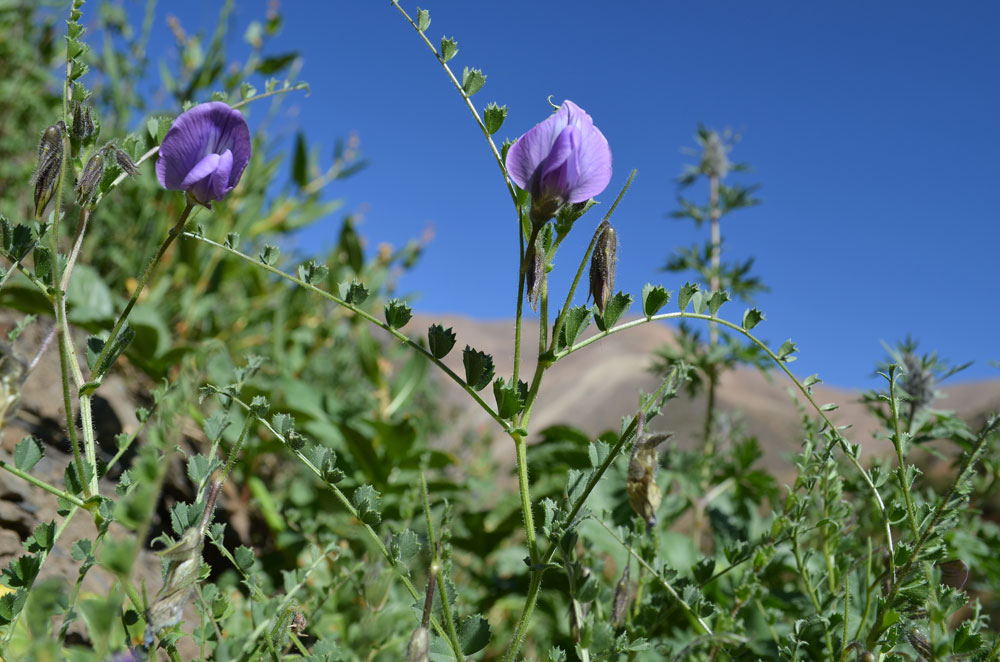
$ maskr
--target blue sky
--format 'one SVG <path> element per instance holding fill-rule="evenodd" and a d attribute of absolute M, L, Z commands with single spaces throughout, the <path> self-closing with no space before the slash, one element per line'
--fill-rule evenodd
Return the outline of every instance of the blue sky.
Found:
<path fill-rule="evenodd" d="M 572 100 L 587 110 L 611 143 L 616 171 L 601 200 L 608 206 L 634 167 L 639 174 L 613 219 L 621 243 L 617 288 L 637 294 L 645 282 L 661 283 L 675 292 L 684 279 L 659 270 L 672 250 L 704 237 L 688 223 L 664 218 L 676 205 L 676 178 L 688 158 L 682 154 L 699 122 L 743 134 L 732 156 L 755 170 L 735 181 L 761 184 L 762 205 L 724 219 L 725 255 L 756 258 L 757 272 L 772 289 L 756 301 L 767 317 L 760 334 L 776 344 L 792 337 L 801 350 L 796 370 L 844 386 L 871 386 L 874 363 L 885 355 L 880 342 L 899 340 L 909 333 L 956 362 L 977 361 L 965 378 L 996 377 L 998 310 L 996 255 L 1000 234 L 994 192 L 1000 143 L 996 68 L 1000 61 L 1000 5 L 989 2 L 694 3 L 634 2 L 614 11 L 607 2 L 422 0 L 433 20 L 427 34 L 435 44 L 443 34 L 459 41 L 453 68 L 478 67 L 488 76 L 485 87 L 472 98 L 480 109 L 493 100 L 511 110 L 497 138 L 516 137 L 548 115 L 547 97 Z M 419 312 L 458 312 L 482 318 L 513 317 L 517 238 L 513 208 L 485 142 L 464 105 L 428 49 L 388 1 L 285 1 L 283 32 L 267 47 L 270 54 L 299 49 L 312 94 L 288 100 L 290 129 L 302 128 L 327 165 L 335 138 L 357 132 L 371 167 L 329 191 L 363 216 L 362 232 L 372 248 L 383 241 L 399 246 L 433 226 L 434 236 L 417 268 L 401 282 Z M 164 22 L 168 12 L 178 16 L 187 32 L 211 31 L 220 2 L 177 0 L 159 5 L 149 56 L 177 64 Z M 599 215 L 586 216 L 559 253 L 549 289 L 564 292 Z M 263 0 L 238 0 L 230 42 L 238 54 L 245 25 L 266 12 Z M 339 217 L 306 231 L 301 246 L 325 246 L 334 240 Z M 738 320 L 743 307 L 729 303 L 723 315 Z M 405 10 L 416 15 L 416 2 L 404 2 Z"/>

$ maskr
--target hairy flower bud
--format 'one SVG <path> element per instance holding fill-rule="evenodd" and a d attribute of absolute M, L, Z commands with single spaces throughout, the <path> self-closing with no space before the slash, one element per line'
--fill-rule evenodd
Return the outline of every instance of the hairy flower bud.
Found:
<path fill-rule="evenodd" d="M 933 647 L 928 639 L 923 634 L 916 630 L 910 630 L 907 634 L 907 638 L 910 644 L 917 652 L 922 657 L 930 660 L 935 659 Z"/>
<path fill-rule="evenodd" d="M 709 176 L 724 179 L 728 173 L 731 165 L 728 158 L 728 154 L 729 149 L 724 139 L 715 131 L 709 131 L 704 141 L 704 147 L 702 155 L 702 168 Z"/>
<path fill-rule="evenodd" d="M 104 159 L 101 153 L 97 152 L 88 161 L 85 166 L 75 189 L 77 194 L 77 203 L 83 207 L 92 203 L 96 197 L 99 185 L 103 177 L 104 171 Z"/>
<path fill-rule="evenodd" d="M 607 302 L 613 293 L 617 255 L 617 244 L 616 233 L 606 220 L 601 223 L 602 229 L 593 252 L 590 267 L 590 292 L 600 313 L 603 315 Z"/>
<path fill-rule="evenodd" d="M 95 134 L 95 125 L 90 106 L 85 106 L 79 101 L 74 101 L 72 109 L 73 118 L 71 129 L 71 135 L 75 141 L 82 142 Z"/>
<path fill-rule="evenodd" d="M 45 130 L 40 141 L 38 153 L 38 161 L 34 177 L 35 189 L 34 193 L 35 215 L 36 219 L 40 218 L 51 197 L 57 186 L 62 171 L 63 151 L 63 136 L 66 128 L 64 122 L 60 121 Z"/>
<path fill-rule="evenodd" d="M 545 262 L 544 247 L 541 234 L 540 232 L 535 244 L 529 247 L 526 257 L 526 282 L 529 304 L 533 310 L 537 310 L 537 306 L 541 293 L 542 286 L 544 282 L 546 273 L 545 268 Z"/>
<path fill-rule="evenodd" d="M 115 160 L 118 165 L 125 174 L 132 178 L 138 173 L 138 168 L 128 153 L 118 147 L 114 147 L 113 149 Z"/>
<path fill-rule="evenodd" d="M 152 642 L 154 636 L 164 629 L 181 622 L 184 608 L 193 593 L 200 571 L 202 560 L 201 553 L 204 541 L 204 531 L 199 525 L 188 528 L 178 542 L 157 553 L 168 561 L 165 581 L 156 598 L 150 605 L 146 614 L 147 625 L 145 635 L 145 641 L 147 645 Z M 206 508 L 210 513 L 211 506 L 207 504 Z"/>

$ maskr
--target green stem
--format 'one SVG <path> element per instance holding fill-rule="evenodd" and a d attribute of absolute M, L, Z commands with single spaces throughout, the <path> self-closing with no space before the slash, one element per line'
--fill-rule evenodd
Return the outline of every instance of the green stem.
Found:
<path fill-rule="evenodd" d="M 541 585 L 542 575 L 557 549 L 557 540 L 550 540 L 546 550 L 534 564 L 536 570 L 530 574 L 529 589 L 516 626 L 514 636 L 503 657 L 504 662 L 512 662 L 520 649 L 533 613 Z M 573 523 L 589 496 L 613 462 L 617 459 L 624 447 L 636 433 L 638 417 L 634 417 L 617 442 L 610 450 L 607 457 L 600 467 L 594 470 L 576 501 L 572 505 L 564 521 L 567 526 Z M 651 397 L 642 411 L 646 413 L 658 402 L 671 387 L 676 387 L 677 370 L 673 369 L 668 377 Z M 524 502 L 522 493 L 522 509 L 524 509 Z M 530 513 L 530 502 L 526 512 Z"/>
<path fill-rule="evenodd" d="M 594 520 L 601 525 L 644 569 L 657 579 L 660 583 L 682 608 L 699 635 L 714 636 L 711 628 L 686 602 L 666 578 L 662 576 L 651 566 L 639 554 L 600 519 Z"/>
<path fill-rule="evenodd" d="M 924 546 L 933 534 L 946 509 L 954 506 L 952 500 L 957 490 L 969 480 L 969 476 L 978 464 L 990 439 L 1000 428 L 1000 416 L 992 416 L 983 427 L 973 448 L 968 452 L 961 470 L 929 518 L 922 532 L 914 544 L 907 563 L 896 573 L 894 567 L 890 567 L 891 587 L 876 613 L 873 626 L 865 642 L 867 650 L 873 650 L 882 634 L 887 628 L 882 628 L 885 612 L 893 603 L 901 584 L 898 578 L 906 576 L 917 561 L 922 560 L 920 554 Z"/>
<path fill-rule="evenodd" d="M 511 641 L 502 658 L 502 662 L 514 662 L 527 633 L 527 627 L 531 620 L 541 584 L 542 570 L 531 573 L 527 595 Z"/>
<path fill-rule="evenodd" d="M 765 352 L 795 385 L 800 392 L 825 423 L 834 442 L 839 446 L 858 471 L 876 503 L 883 521 L 890 557 L 894 552 L 894 547 L 891 529 L 883 500 L 867 471 L 862 467 L 858 458 L 849 446 L 847 441 L 829 418 L 825 410 L 817 404 L 810 391 L 801 381 L 797 379 L 787 366 L 765 343 L 739 325 L 720 318 L 704 314 L 681 311 L 673 313 L 665 313 L 627 322 L 585 339 L 555 354 L 554 359 L 559 360 L 609 335 L 651 322 L 663 320 L 687 318 L 717 323 L 741 334 Z"/>
<path fill-rule="evenodd" d="M 190 199 L 186 199 L 186 204 L 176 224 L 171 228 L 151 261 L 141 276 L 136 288 L 116 322 L 104 345 L 100 354 L 94 364 L 96 370 L 100 370 L 103 363 L 107 358 L 117 336 L 159 263 L 176 237 L 180 235 L 195 205 Z M 92 383 L 98 383 L 103 378 L 103 374 L 91 375 L 92 384 L 90 392 L 97 388 Z"/>
<path fill-rule="evenodd" d="M 895 391 L 896 383 L 895 366 L 891 366 L 889 373 L 889 397 L 893 428 L 892 442 L 898 459 L 897 476 L 906 506 L 911 531 L 915 540 L 921 537 L 911 493 L 911 485 L 906 477 L 906 467 L 902 434 L 900 430 L 898 404 Z"/>
<path fill-rule="evenodd" d="M 531 563 L 536 566 L 538 559 L 538 551 L 535 527 L 533 520 L 532 504 L 530 494 L 530 485 L 527 462 L 527 443 L 525 437 L 519 433 L 512 434 L 515 444 L 519 489 L 526 536 Z"/>
<path fill-rule="evenodd" d="M 227 252 L 314 293 L 348 310 L 383 330 L 424 356 L 438 367 L 456 383 L 506 431 L 510 431 L 510 425 L 491 408 L 476 391 L 469 386 L 461 377 L 423 346 L 364 310 L 330 293 L 272 266 L 261 262 L 235 249 L 216 242 L 197 234 L 185 232 L 184 236 L 198 240 Z"/>
<path fill-rule="evenodd" d="M 393 5 L 419 34 L 421 38 L 434 55 L 463 99 L 483 134 L 500 169 L 515 207 L 518 207 L 516 191 L 507 171 L 502 158 L 489 132 L 469 96 L 464 89 L 441 55 L 419 27 L 399 4 L 398 0 L 391 0 Z"/>
<path fill-rule="evenodd" d="M 447 594 L 444 572 L 442 566 L 432 521 L 426 480 L 423 470 L 420 471 L 421 486 L 428 536 L 428 543 L 432 552 L 432 560 L 431 567 L 434 571 L 434 579 L 440 588 L 439 592 L 443 616 L 447 630 L 449 643 L 457 660 L 463 660 L 464 658 Z M 425 617 L 429 615 L 425 607 Z M 427 590 L 434 590 L 431 585 Z"/>
<path fill-rule="evenodd" d="M 51 274 L 52 282 L 49 291 L 53 301 L 53 310 L 57 328 L 63 398 L 68 434 L 73 456 L 73 461 L 86 498 L 91 495 L 91 484 L 84 481 L 85 473 L 77 436 L 70 390 L 72 341 L 65 318 L 65 291 L 60 287 L 59 258 L 59 231 L 61 223 L 63 190 L 66 175 L 68 143 L 67 136 L 61 136 L 63 150 L 55 196 L 52 226 L 49 233 L 53 266 Z M 63 121 L 68 127 L 68 96 L 69 78 L 72 64 L 67 52 L 66 78 L 63 85 L 62 112 Z M 96 465 L 91 464 L 96 476 Z"/>
<path fill-rule="evenodd" d="M 0 468 L 47 492 L 63 499 L 74 506 L 81 508 L 85 508 L 85 501 L 74 495 L 34 476 L 27 472 L 23 471 L 3 460 L 0 460 Z"/>
<path fill-rule="evenodd" d="M 299 450 L 292 448 L 287 439 L 275 429 L 267 420 L 254 416 L 250 405 L 228 393 L 226 395 L 246 410 L 250 415 L 271 432 L 280 443 L 290 449 L 300 462 L 308 468 L 333 494 L 337 500 L 360 525 L 383 558 L 394 571 L 401 582 L 413 599 L 418 600 L 420 595 L 410 580 L 400 569 L 383 541 L 370 525 L 362 521 L 360 514 L 340 488 L 325 479 L 321 470 L 317 467 Z M 439 622 L 432 616 L 431 623 L 438 635 L 446 638 L 447 634 Z"/>
<path fill-rule="evenodd" d="M 834 650 L 831 635 L 825 621 L 822 617 L 823 611 L 811 582 L 811 578 L 801 556 L 801 549 L 799 543 L 797 532 L 792 533 L 793 552 L 798 573 L 802 580 L 807 594 L 815 610 L 817 617 L 823 628 L 825 643 L 830 656 L 831 662 L 834 658 Z"/>
<path fill-rule="evenodd" d="M 253 422 L 257 419 L 256 415 L 250 415 L 246 420 L 236 443 L 230 453 L 220 479 L 220 485 L 224 484 L 230 472 L 232 467 L 236 460 L 248 434 Z"/>

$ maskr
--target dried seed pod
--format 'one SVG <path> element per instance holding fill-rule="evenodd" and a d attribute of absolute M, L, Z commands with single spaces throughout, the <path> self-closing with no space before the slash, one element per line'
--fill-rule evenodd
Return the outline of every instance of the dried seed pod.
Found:
<path fill-rule="evenodd" d="M 606 220 L 601 223 L 602 230 L 596 243 L 592 256 L 590 268 L 590 293 L 594 300 L 599 312 L 603 315 L 606 304 L 613 292 L 617 254 L 617 244 L 616 233 Z"/>
<path fill-rule="evenodd" d="M 35 188 L 34 192 L 35 218 L 40 218 L 52 196 L 57 186 L 62 171 L 63 151 L 63 135 L 66 128 L 64 122 L 60 121 L 44 130 L 39 146 L 38 161 L 34 177 Z"/>
<path fill-rule="evenodd" d="M 646 521 L 648 531 L 657 523 L 656 512 L 661 502 L 662 494 L 655 480 L 658 467 L 658 445 L 670 437 L 671 433 L 659 434 L 646 434 L 644 415 L 640 412 L 636 437 L 628 467 L 626 479 L 626 486 L 632 508 Z"/>
<path fill-rule="evenodd" d="M 616 629 L 620 628 L 624 624 L 627 611 L 632 598 L 632 588 L 629 577 L 630 573 L 630 565 L 626 564 L 624 571 L 619 581 L 617 582 L 612 603 L 611 620 L 612 627 Z"/>
<path fill-rule="evenodd" d="M 94 201 L 98 192 L 98 188 L 104 174 L 104 159 L 101 153 L 97 152 L 87 162 L 80 177 L 76 187 L 77 199 L 78 204 L 82 206 L 88 205 Z"/>
<path fill-rule="evenodd" d="M 189 527 L 178 542 L 157 553 L 168 562 L 164 584 L 147 610 L 146 616 L 147 626 L 145 632 L 144 641 L 147 646 L 151 644 L 154 636 L 164 629 L 179 623 L 183 615 L 184 606 L 189 602 L 200 573 L 205 534 L 211 519 L 217 497 L 222 486 L 222 481 L 216 481 L 210 486 L 203 513 L 199 524 Z"/>
<path fill-rule="evenodd" d="M 408 645 L 406 662 L 428 662 L 429 658 L 429 630 L 425 627 L 420 626 L 416 628 L 412 634 Z"/>

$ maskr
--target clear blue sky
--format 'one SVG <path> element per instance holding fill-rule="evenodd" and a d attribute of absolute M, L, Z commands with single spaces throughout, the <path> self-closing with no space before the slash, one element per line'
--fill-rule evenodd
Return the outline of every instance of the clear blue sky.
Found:
<path fill-rule="evenodd" d="M 454 36 L 461 49 L 451 65 L 480 67 L 489 78 L 474 100 L 479 109 L 494 100 L 511 111 L 497 138 L 518 136 L 549 113 L 546 97 L 571 99 L 588 111 L 611 144 L 616 172 L 601 200 L 609 205 L 633 167 L 639 174 L 614 219 L 621 242 L 617 287 L 636 294 L 648 280 L 676 291 L 682 279 L 659 271 L 670 251 L 702 237 L 688 223 L 664 218 L 675 206 L 675 183 L 698 122 L 743 133 L 733 157 L 755 167 L 739 181 L 762 184 L 760 207 L 735 213 L 724 222 L 727 255 L 756 257 L 758 272 L 773 290 L 757 300 L 767 317 L 760 334 L 777 344 L 791 337 L 802 350 L 796 369 L 836 385 L 870 386 L 873 366 L 884 354 L 881 344 L 911 334 L 954 361 L 977 360 L 965 378 L 997 377 L 999 311 L 995 259 L 1000 239 L 996 203 L 1000 123 L 996 68 L 1000 65 L 1000 4 L 992 2 L 842 2 L 838 3 L 634 2 L 613 10 L 608 2 L 421 0 L 433 18 L 428 37 Z M 330 192 L 364 214 L 362 231 L 372 248 L 382 241 L 400 245 L 432 225 L 435 235 L 418 267 L 401 282 L 420 312 L 457 312 L 483 318 L 513 317 L 517 242 L 512 205 L 479 130 L 437 62 L 389 1 L 287 1 L 281 4 L 286 24 L 267 52 L 301 51 L 312 95 L 290 99 L 292 128 L 303 128 L 327 166 L 335 137 L 355 131 L 372 166 Z M 188 32 L 211 31 L 221 2 L 182 0 L 159 4 L 150 56 L 177 65 L 164 17 L 174 12 Z M 586 217 L 558 254 L 551 290 L 563 293 L 598 216 Z M 239 54 L 246 22 L 264 16 L 264 0 L 238 0 L 230 42 Z M 339 216 L 306 232 L 302 246 L 325 246 L 334 240 Z M 743 309 L 731 303 L 722 312 L 737 320 Z M 403 8 L 415 16 L 416 2 L 406 1 Z"/>

